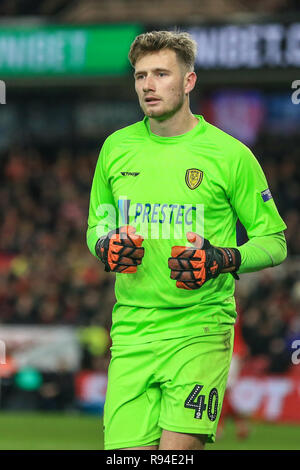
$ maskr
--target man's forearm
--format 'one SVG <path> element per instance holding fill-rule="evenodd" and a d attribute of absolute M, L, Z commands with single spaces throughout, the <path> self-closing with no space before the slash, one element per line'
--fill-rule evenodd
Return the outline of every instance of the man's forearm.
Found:
<path fill-rule="evenodd" d="M 97 232 L 96 227 L 90 228 L 92 227 L 88 227 L 87 234 L 86 232 L 86 237 L 87 245 L 92 255 L 94 255 L 96 258 L 97 256 L 95 249 L 96 244 L 99 238 L 99 236 Z"/>
<path fill-rule="evenodd" d="M 88 228 L 86 234 L 86 239 L 87 245 L 92 255 L 94 255 L 97 259 L 98 257 L 96 251 L 96 244 L 101 236 L 106 236 L 112 229 L 113 231 L 116 227 L 115 220 L 110 220 L 109 223 L 110 224 L 98 222 L 98 224 L 94 226 L 92 226 L 88 225 Z"/>
<path fill-rule="evenodd" d="M 254 237 L 244 244 L 238 247 L 241 255 L 241 265 L 237 273 L 245 273 L 258 271 L 270 267 L 277 266 L 283 262 L 287 255 L 287 247 L 285 237 L 283 231 L 278 233 L 261 237 Z"/>
<path fill-rule="evenodd" d="M 116 210 L 112 204 L 99 204 L 99 208 L 97 213 L 95 210 L 90 210 L 89 215 L 87 232 L 86 233 L 86 241 L 91 254 L 98 258 L 95 248 L 96 244 L 100 237 L 105 236 L 112 230 L 116 229 Z"/>

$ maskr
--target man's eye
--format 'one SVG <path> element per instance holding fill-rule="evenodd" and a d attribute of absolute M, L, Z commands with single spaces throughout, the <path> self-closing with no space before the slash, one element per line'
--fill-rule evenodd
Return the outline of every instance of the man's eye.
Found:
<path fill-rule="evenodd" d="M 166 76 L 167 74 L 163 72 L 161 72 L 160 71 L 159 76 Z"/>
<path fill-rule="evenodd" d="M 143 78 L 145 77 L 143 75 L 139 75 L 135 78 L 138 80 L 142 79 Z"/>

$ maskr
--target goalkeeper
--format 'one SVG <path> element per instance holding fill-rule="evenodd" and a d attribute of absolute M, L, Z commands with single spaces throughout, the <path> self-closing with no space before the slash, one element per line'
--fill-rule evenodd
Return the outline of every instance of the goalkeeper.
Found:
<path fill-rule="evenodd" d="M 87 244 L 92 254 L 102 261 L 107 272 L 116 273 L 116 302 L 113 309 L 111 335 L 112 343 L 104 417 L 104 449 L 204 449 L 206 442 L 214 442 L 231 360 L 236 309 L 234 295 L 235 283 L 242 274 L 278 265 L 286 258 L 285 224 L 278 212 L 264 174 L 256 158 L 244 144 L 207 122 L 201 115 L 192 114 L 188 98 L 196 83 L 194 68 L 196 44 L 187 33 L 156 31 L 138 36 L 131 45 L 129 59 L 134 69 L 135 89 L 145 116 L 143 120 L 113 133 L 105 140 L 97 162 L 91 190 L 87 235 Z M 238 218 L 246 229 L 249 241 L 238 248 L 236 241 L 236 226 Z"/>

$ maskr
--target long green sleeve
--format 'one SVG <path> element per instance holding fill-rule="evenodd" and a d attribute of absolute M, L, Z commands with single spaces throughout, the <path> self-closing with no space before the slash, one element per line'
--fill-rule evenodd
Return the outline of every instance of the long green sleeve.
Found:
<path fill-rule="evenodd" d="M 242 262 L 238 273 L 245 273 L 258 271 L 270 267 L 276 266 L 282 263 L 287 256 L 287 248 L 285 236 L 283 232 L 277 233 L 259 237 L 254 237 L 244 244 L 238 247 L 241 254 Z"/>
<path fill-rule="evenodd" d="M 110 186 L 107 177 L 107 171 L 105 167 L 106 161 L 105 161 L 108 144 L 108 141 L 106 140 L 101 150 L 96 166 L 94 174 L 90 196 L 88 224 L 86 235 L 87 244 L 91 254 L 97 257 L 95 250 L 95 246 L 98 239 L 116 227 L 117 210 L 115 204 Z"/>

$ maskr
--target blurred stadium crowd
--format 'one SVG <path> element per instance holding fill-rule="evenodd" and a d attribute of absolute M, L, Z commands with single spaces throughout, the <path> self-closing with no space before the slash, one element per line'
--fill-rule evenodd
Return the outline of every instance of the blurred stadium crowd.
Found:
<path fill-rule="evenodd" d="M 10 270 L 1 272 L 1 321 L 5 323 L 21 324 L 86 324 L 97 318 L 105 327 L 109 327 L 108 313 L 113 301 L 112 277 L 105 275 L 102 268 L 87 250 L 85 236 L 91 180 L 98 152 L 76 155 L 65 149 L 58 149 L 57 153 L 47 158 L 45 152 L 30 148 L 12 149 L 6 157 L 1 159 L 1 173 L 6 182 L 1 184 L 1 237 L 0 244 L 1 256 L 8 259 Z"/>
<path fill-rule="evenodd" d="M 291 365 L 291 346 L 293 341 L 300 336 L 300 267 L 299 263 L 300 241 L 300 235 L 298 230 L 300 219 L 299 213 L 300 199 L 300 175 L 299 168 L 300 158 L 297 146 L 297 139 L 262 135 L 254 148 L 254 152 L 262 165 L 278 209 L 287 226 L 285 233 L 288 249 L 288 257 L 282 265 L 259 272 L 244 276 L 241 284 L 236 283 L 236 298 L 239 305 L 243 335 L 252 356 L 263 356 L 267 359 L 266 372 L 275 373 L 283 372 L 289 369 Z"/>
<path fill-rule="evenodd" d="M 31 16 L 37 16 L 46 15 L 61 21 L 89 22 L 102 21 L 108 22 L 121 21 L 127 21 L 132 22 L 132 17 L 137 21 L 157 21 L 158 17 L 163 18 L 165 22 L 180 21 L 184 18 L 190 22 L 202 16 L 208 19 L 224 17 L 226 15 L 230 16 L 250 13 L 263 14 L 269 13 L 280 14 L 299 9 L 298 0 L 262 0 L 258 1 L 248 0 L 204 0 L 200 2 L 196 0 L 172 0 L 172 8 L 170 8 L 170 0 L 155 0 L 151 3 L 147 0 L 101 0 L 101 7 L 98 0 L 87 0 L 83 2 L 79 0 L 44 0 L 37 2 L 33 0 L 3 0 L 0 5 L 0 14 L 5 17 L 14 15 Z"/>

